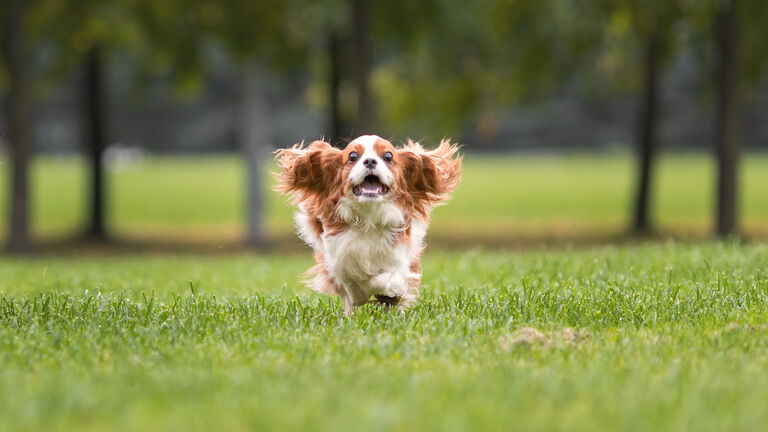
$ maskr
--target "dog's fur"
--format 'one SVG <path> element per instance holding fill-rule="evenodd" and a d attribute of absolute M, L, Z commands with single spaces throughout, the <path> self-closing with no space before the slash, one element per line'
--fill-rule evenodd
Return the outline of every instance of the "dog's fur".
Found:
<path fill-rule="evenodd" d="M 417 300 L 421 278 L 420 260 L 431 209 L 447 198 L 460 182 L 462 158 L 456 154 L 459 147 L 444 139 L 435 150 L 425 151 L 420 144 L 410 141 L 400 148 L 395 148 L 389 141 L 373 135 L 364 135 L 350 142 L 343 151 L 323 141 L 316 141 L 305 147 L 301 144 L 277 151 L 277 159 L 282 169 L 278 176 L 277 190 L 290 196 L 299 210 L 295 216 L 299 236 L 314 249 L 317 264 L 307 272 L 307 285 L 318 292 L 338 295 L 343 301 L 346 312 L 350 313 L 374 297 L 377 303 L 405 308 Z"/>

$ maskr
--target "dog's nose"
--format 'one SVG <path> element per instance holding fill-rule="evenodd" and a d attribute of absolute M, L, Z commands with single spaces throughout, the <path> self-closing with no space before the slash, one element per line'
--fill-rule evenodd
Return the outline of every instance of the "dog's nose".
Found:
<path fill-rule="evenodd" d="M 369 169 L 373 169 L 376 166 L 377 162 L 375 159 L 369 158 L 370 159 L 365 159 L 363 162 L 364 166 Z"/>

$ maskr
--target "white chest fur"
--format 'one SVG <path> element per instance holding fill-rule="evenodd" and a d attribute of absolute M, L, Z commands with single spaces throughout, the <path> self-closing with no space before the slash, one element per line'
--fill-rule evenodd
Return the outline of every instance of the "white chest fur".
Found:
<path fill-rule="evenodd" d="M 381 274 L 395 270 L 407 254 L 402 244 L 394 242 L 397 234 L 404 229 L 405 221 L 402 211 L 393 202 L 359 203 L 349 200 L 343 200 L 338 209 L 338 215 L 350 225 L 347 230 L 332 236 L 323 236 L 327 269 L 342 283 L 364 285 L 373 278 Z"/>
<path fill-rule="evenodd" d="M 392 297 L 411 298 L 408 281 L 419 277 L 410 271 L 410 265 L 420 252 L 426 227 L 423 223 L 417 222 L 411 226 L 410 242 L 396 241 L 401 231 L 405 229 L 405 217 L 401 209 L 391 202 L 363 203 L 349 202 L 345 200 L 338 208 L 338 214 L 349 226 L 344 231 L 331 235 L 323 234 L 320 238 L 310 235 L 306 214 L 300 213 L 296 218 L 300 234 L 315 250 L 323 255 L 324 265 L 330 277 L 346 291 L 345 305 L 348 309 L 363 304 L 372 296 L 378 294 Z"/>
<path fill-rule="evenodd" d="M 323 239 L 325 251 L 326 266 L 334 276 L 344 283 L 360 283 L 365 282 L 382 273 L 393 270 L 397 266 L 400 256 L 404 253 L 402 245 L 395 245 L 394 239 L 396 232 L 381 229 L 365 230 L 352 228 L 343 232 Z"/>

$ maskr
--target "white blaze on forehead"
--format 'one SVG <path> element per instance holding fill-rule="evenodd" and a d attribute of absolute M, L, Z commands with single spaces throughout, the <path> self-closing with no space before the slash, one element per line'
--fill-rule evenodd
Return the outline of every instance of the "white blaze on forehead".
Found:
<path fill-rule="evenodd" d="M 349 144 L 358 144 L 362 145 L 364 149 L 364 154 L 359 156 L 362 158 L 378 157 L 375 151 L 375 145 L 377 141 L 381 139 L 379 136 L 373 135 L 363 135 L 354 140 Z"/>
<path fill-rule="evenodd" d="M 373 147 L 377 140 L 383 139 L 382 138 L 376 135 L 364 135 L 357 138 L 351 142 L 351 144 L 356 143 L 357 143 L 361 144 L 365 146 L 369 146 Z"/>

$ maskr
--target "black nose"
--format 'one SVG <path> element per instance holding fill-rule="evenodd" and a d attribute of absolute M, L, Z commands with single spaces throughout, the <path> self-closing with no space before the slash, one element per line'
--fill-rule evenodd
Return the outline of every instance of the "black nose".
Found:
<path fill-rule="evenodd" d="M 369 169 L 373 169 L 376 166 L 377 162 L 375 159 L 369 158 L 370 159 L 365 159 L 363 162 L 364 166 Z"/>

